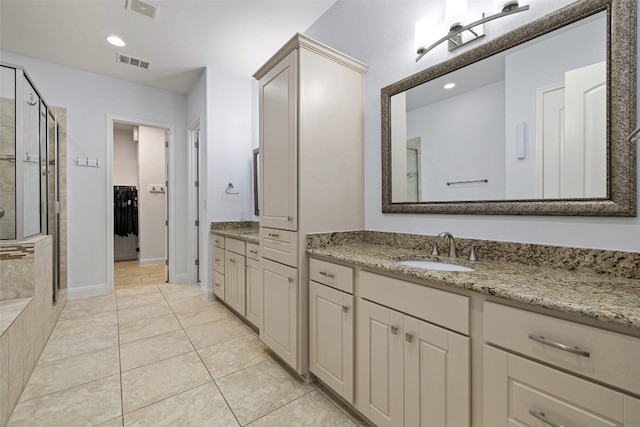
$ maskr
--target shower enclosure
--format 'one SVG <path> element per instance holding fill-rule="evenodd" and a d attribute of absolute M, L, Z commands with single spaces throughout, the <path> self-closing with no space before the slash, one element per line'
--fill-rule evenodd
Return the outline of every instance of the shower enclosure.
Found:
<path fill-rule="evenodd" d="M 60 287 L 60 206 L 59 185 L 60 167 L 58 147 L 58 137 L 60 129 L 56 112 L 48 106 L 23 68 L 0 62 L 0 244 L 19 243 L 37 235 L 51 235 L 53 239 L 53 273 L 52 296 L 55 303 Z"/>

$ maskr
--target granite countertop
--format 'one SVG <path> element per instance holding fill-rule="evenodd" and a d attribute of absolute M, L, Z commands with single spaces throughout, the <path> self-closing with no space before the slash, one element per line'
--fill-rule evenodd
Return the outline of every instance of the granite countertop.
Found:
<path fill-rule="evenodd" d="M 425 280 L 457 288 L 463 289 L 583 317 L 640 330 L 640 280 L 617 277 L 601 274 L 573 271 L 550 267 L 530 266 L 516 262 L 484 261 L 471 262 L 463 258 L 452 259 L 445 256 L 430 256 L 424 251 L 363 242 L 306 249 L 308 253 L 384 272 L 403 275 L 409 278 Z M 419 259 L 435 260 L 463 265 L 474 268 L 474 272 L 456 272 L 428 270 L 401 265 L 398 260 Z"/>
<path fill-rule="evenodd" d="M 241 240 L 243 240 L 249 243 L 259 244 L 259 228 L 253 227 L 235 228 L 229 227 L 231 228 L 223 228 L 212 230 L 210 232 L 217 234 L 227 237 L 235 238 Z"/>

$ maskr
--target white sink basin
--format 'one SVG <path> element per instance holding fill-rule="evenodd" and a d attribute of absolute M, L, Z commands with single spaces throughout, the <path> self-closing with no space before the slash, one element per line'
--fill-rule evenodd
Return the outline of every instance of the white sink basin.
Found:
<path fill-rule="evenodd" d="M 426 269 L 432 270 L 449 271 L 475 271 L 475 269 L 459 265 L 442 262 L 435 261 L 419 260 L 406 260 L 399 263 L 408 266 Z"/>

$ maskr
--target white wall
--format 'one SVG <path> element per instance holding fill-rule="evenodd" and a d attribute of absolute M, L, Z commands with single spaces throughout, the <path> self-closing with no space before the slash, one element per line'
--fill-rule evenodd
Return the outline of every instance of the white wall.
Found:
<path fill-rule="evenodd" d="M 73 161 L 76 156 L 97 159 L 104 165 L 105 157 L 113 153 L 107 153 L 106 128 L 106 114 L 175 125 L 174 190 L 172 196 L 177 207 L 174 215 L 176 240 L 172 242 L 174 269 L 170 272 L 175 281 L 187 280 L 187 210 L 183 208 L 187 203 L 187 174 L 186 121 L 187 99 L 186 95 L 158 89 L 1 51 L 0 60 L 24 66 L 49 104 L 67 108 L 68 150 L 67 168 L 68 212 L 68 242 L 69 298 L 106 293 L 111 289 L 107 283 L 108 271 L 112 266 L 107 264 L 107 244 L 106 223 L 107 213 L 106 176 L 105 168 L 86 168 L 74 166 Z"/>
<path fill-rule="evenodd" d="M 407 139 L 421 137 L 422 177 L 422 201 L 454 201 L 474 199 L 481 200 L 500 200 L 504 198 L 505 190 L 504 141 L 505 94 L 504 82 L 500 81 L 408 112 L 406 121 Z M 488 179 L 488 183 L 475 183 L 447 185 L 447 182 L 477 180 Z M 448 121 L 452 117 L 456 117 L 455 124 Z"/>
<path fill-rule="evenodd" d="M 165 230 L 166 193 L 150 191 L 149 186 L 164 186 L 165 178 L 165 130 L 146 126 L 139 126 L 138 152 L 139 164 L 139 189 L 138 193 L 139 207 L 138 213 L 139 235 L 139 245 L 140 251 L 139 260 L 141 265 L 162 264 L 165 260 L 166 235 Z"/>
<path fill-rule="evenodd" d="M 112 178 L 114 186 L 138 186 L 138 144 L 133 139 L 133 131 L 128 129 L 114 128 L 113 173 Z"/>
<path fill-rule="evenodd" d="M 207 137 L 208 221 L 235 221 L 251 219 L 252 182 L 252 127 L 253 123 L 252 102 L 252 78 L 237 77 L 207 69 Z M 239 195 L 228 195 L 224 193 L 229 183 L 233 183 L 234 191 Z"/>
<path fill-rule="evenodd" d="M 448 53 L 444 44 L 416 63 L 413 45 L 415 22 L 425 17 L 443 15 L 444 2 L 408 1 L 387 0 L 373 2 L 339 1 L 306 31 L 307 35 L 370 65 L 366 77 L 365 106 L 365 219 L 366 229 L 429 234 L 435 234 L 444 230 L 452 232 L 454 236 L 582 247 L 639 251 L 640 220 L 636 218 L 606 218 L 444 215 L 381 214 L 380 89 L 390 84 L 454 55 Z M 485 41 L 572 2 L 572 0 L 530 1 L 530 10 L 487 24 L 487 35 Z M 494 11 L 494 1 L 476 1 L 468 4 L 475 12 Z"/>

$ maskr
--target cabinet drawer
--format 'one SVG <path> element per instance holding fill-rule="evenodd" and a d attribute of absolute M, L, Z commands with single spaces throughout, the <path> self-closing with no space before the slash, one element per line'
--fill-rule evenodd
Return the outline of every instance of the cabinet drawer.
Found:
<path fill-rule="evenodd" d="M 361 297 L 419 318 L 426 321 L 466 335 L 469 335 L 469 301 L 468 297 L 418 284 L 404 281 L 368 272 L 362 270 L 359 280 Z"/>
<path fill-rule="evenodd" d="M 218 247 L 214 247 L 214 270 L 222 274 L 226 273 L 225 272 L 225 262 L 224 264 L 225 254 L 224 249 Z"/>
<path fill-rule="evenodd" d="M 246 246 L 246 253 L 247 257 L 258 261 L 260 260 L 260 247 L 258 244 L 252 243 L 247 243 Z"/>
<path fill-rule="evenodd" d="M 484 302 L 484 336 L 486 341 L 504 348 L 517 352 L 590 378 L 595 379 L 640 395 L 640 371 L 637 367 L 640 359 L 640 339 L 544 315 L 489 302 Z"/>
<path fill-rule="evenodd" d="M 297 240 L 298 236 L 297 232 L 260 227 L 261 257 L 268 259 L 287 265 L 294 267 L 298 267 L 298 244 Z"/>
<path fill-rule="evenodd" d="M 310 279 L 316 282 L 321 283 L 344 292 L 352 294 L 354 293 L 354 289 L 353 269 L 350 267 L 339 265 L 333 263 L 311 258 L 309 262 L 309 275 Z"/>
<path fill-rule="evenodd" d="M 485 396 L 489 396 L 485 402 L 485 425 L 490 426 L 504 425 L 549 426 L 591 426 L 595 427 L 636 426 L 640 424 L 639 414 L 640 400 L 527 359 L 485 345 Z"/>
<path fill-rule="evenodd" d="M 245 242 L 241 240 L 229 238 L 227 237 L 225 240 L 225 249 L 227 250 L 243 256 L 245 255 Z"/>
<path fill-rule="evenodd" d="M 218 274 L 214 274 L 214 288 L 213 290 L 215 295 L 222 300 L 226 299 L 225 298 L 225 296 L 224 275 Z"/>
<path fill-rule="evenodd" d="M 225 249 L 225 237 L 218 234 L 214 234 L 213 236 L 214 246 L 222 249 Z"/>

